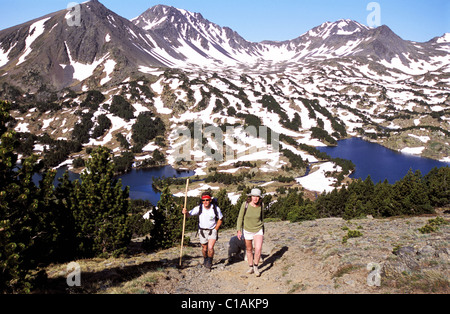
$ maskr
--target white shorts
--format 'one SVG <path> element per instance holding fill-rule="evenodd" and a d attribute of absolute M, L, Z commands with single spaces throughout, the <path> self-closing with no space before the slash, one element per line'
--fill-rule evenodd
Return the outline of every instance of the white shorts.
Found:
<path fill-rule="evenodd" d="M 262 229 L 259 231 L 255 233 L 251 232 L 249 232 L 244 229 L 244 239 L 247 240 L 253 240 L 254 238 L 254 236 L 264 236 L 264 230 Z"/>

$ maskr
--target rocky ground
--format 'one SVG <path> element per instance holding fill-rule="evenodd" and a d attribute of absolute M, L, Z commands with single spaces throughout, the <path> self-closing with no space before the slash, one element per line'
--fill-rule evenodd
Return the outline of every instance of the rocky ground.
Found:
<path fill-rule="evenodd" d="M 246 274 L 248 267 L 245 261 L 227 265 L 228 240 L 234 235 L 231 231 L 222 232 L 216 251 L 215 264 L 210 274 L 201 267 L 200 248 L 190 248 L 187 252 L 189 259 L 185 260 L 183 270 L 168 269 L 166 281 L 175 281 L 173 288 L 164 292 L 184 294 L 201 293 L 262 294 L 313 293 L 387 293 L 420 292 L 448 292 L 448 274 L 450 258 L 450 229 L 448 225 L 440 227 L 439 231 L 429 234 L 422 234 L 417 230 L 426 224 L 430 217 L 409 218 L 376 220 L 372 219 L 365 219 L 348 222 L 339 218 L 324 219 L 299 223 L 279 222 L 267 223 L 265 240 L 263 248 L 264 261 L 260 265 L 261 277 Z M 360 231 L 361 236 L 344 240 L 349 231 Z M 378 288 L 376 280 L 378 272 L 380 284 Z"/>
<path fill-rule="evenodd" d="M 450 237 L 450 224 L 443 224 L 430 233 L 421 233 L 418 229 L 423 227 L 435 216 L 428 216 L 384 219 L 365 219 L 346 221 L 340 218 L 330 218 L 298 223 L 280 222 L 267 222 L 263 251 L 264 260 L 260 264 L 261 277 L 246 274 L 248 267 L 246 262 L 242 260 L 231 264 L 227 263 L 228 241 L 234 234 L 233 230 L 221 231 L 219 240 L 216 245 L 216 254 L 212 271 L 208 272 L 202 266 L 201 248 L 195 233 L 189 234 L 192 242 L 184 248 L 182 268 L 178 267 L 180 250 L 176 248 L 151 254 L 140 254 L 127 259 L 93 260 L 82 264 L 83 293 L 141 293 L 164 294 L 289 294 L 293 293 L 336 294 L 425 293 L 449 293 Z M 437 215 L 450 223 L 450 215 L 442 211 Z M 54 269 L 54 277 L 63 275 L 64 271 Z M 67 292 L 81 292 L 74 289 Z"/>

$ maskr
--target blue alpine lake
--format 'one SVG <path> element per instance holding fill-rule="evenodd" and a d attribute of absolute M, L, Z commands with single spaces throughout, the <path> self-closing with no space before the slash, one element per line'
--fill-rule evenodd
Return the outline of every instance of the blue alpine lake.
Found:
<path fill-rule="evenodd" d="M 160 199 L 161 193 L 154 190 L 152 186 L 153 177 L 160 178 L 164 177 L 167 178 L 173 177 L 180 178 L 194 176 L 194 171 L 179 171 L 170 166 L 165 166 L 160 168 L 140 169 L 133 169 L 127 173 L 117 177 L 122 180 L 123 186 L 130 186 L 130 199 L 136 199 L 149 200 L 154 205 L 156 205 Z"/>
<path fill-rule="evenodd" d="M 350 177 L 356 179 L 360 178 L 364 180 L 370 175 L 373 182 L 377 183 L 386 179 L 392 184 L 400 180 L 407 174 L 410 169 L 414 172 L 419 169 L 423 176 L 434 168 L 450 166 L 450 163 L 401 153 L 391 150 L 379 144 L 366 141 L 359 138 L 352 138 L 338 141 L 338 145 L 334 147 L 317 147 L 317 149 L 328 154 L 333 158 L 337 157 L 350 160 L 355 164 L 356 168 Z"/>
<path fill-rule="evenodd" d="M 338 141 L 338 146 L 334 147 L 318 147 L 319 150 L 326 153 L 335 159 L 337 157 L 350 160 L 355 164 L 356 170 L 349 176 L 355 179 L 360 178 L 364 180 L 370 175 L 374 184 L 387 179 L 391 184 L 396 182 L 405 176 L 411 168 L 413 171 L 420 170 L 423 176 L 435 167 L 441 167 L 450 166 L 450 163 L 399 153 L 384 147 L 378 144 L 365 141 L 359 138 L 351 138 Z M 130 199 L 137 199 L 148 200 L 155 206 L 160 199 L 160 192 L 155 191 L 152 186 L 153 178 L 172 177 L 181 178 L 195 175 L 194 171 L 179 171 L 170 166 L 146 169 L 134 169 L 117 177 L 122 180 L 122 185 L 130 187 Z M 67 168 L 63 167 L 57 170 L 56 178 L 62 177 Z M 79 179 L 80 175 L 75 173 L 69 172 L 69 180 Z M 41 177 L 40 175 L 35 175 L 34 180 L 37 185 Z M 54 186 L 58 185 L 57 179 L 55 179 Z"/>
<path fill-rule="evenodd" d="M 179 171 L 170 166 L 163 166 L 163 167 L 144 169 L 134 169 L 124 174 L 115 177 L 122 180 L 122 185 L 130 187 L 129 195 L 131 199 L 141 199 L 150 201 L 153 205 L 157 205 L 157 203 L 160 199 L 161 193 L 153 189 L 152 185 L 154 177 L 158 178 L 167 177 L 165 178 L 173 177 L 180 178 L 193 176 L 195 171 Z M 67 167 L 62 167 L 57 169 L 57 173 L 55 178 L 54 185 L 58 186 L 58 178 L 61 178 L 67 170 Z M 69 171 L 69 180 L 75 180 L 80 179 L 80 175 Z M 35 174 L 33 180 L 37 185 L 42 177 L 40 174 Z"/>

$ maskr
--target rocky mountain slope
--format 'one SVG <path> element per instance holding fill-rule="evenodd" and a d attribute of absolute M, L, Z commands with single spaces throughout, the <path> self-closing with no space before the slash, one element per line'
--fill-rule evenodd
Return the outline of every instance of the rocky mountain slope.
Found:
<path fill-rule="evenodd" d="M 28 138 L 26 151 L 33 151 L 45 155 L 52 152 L 59 157 L 49 164 L 54 168 L 66 160 L 69 165 L 77 158 L 85 158 L 87 149 L 96 145 L 107 145 L 118 156 L 132 151 L 136 166 L 151 159 L 156 150 L 161 151 L 171 165 L 194 169 L 198 175 L 206 174 L 211 167 L 223 172 L 238 174 L 247 170 L 238 166 L 239 162 L 256 161 L 260 173 L 281 172 L 283 166 L 291 167 L 299 157 L 308 162 L 328 161 L 318 157 L 303 145 L 315 146 L 335 144 L 336 140 L 350 136 L 360 136 L 380 143 L 395 150 L 445 161 L 450 161 L 449 71 L 450 45 L 447 34 L 424 43 L 405 41 L 385 26 L 373 29 L 351 20 L 324 23 L 295 39 L 281 42 L 251 43 L 232 30 L 210 22 L 200 14 L 161 5 L 151 8 L 130 22 L 109 10 L 96 0 L 80 4 L 81 20 L 78 26 L 68 24 L 69 11 L 63 10 L 5 30 L 0 31 L 0 98 L 13 103 L 16 131 Z M 265 126 L 270 134 L 280 134 L 279 152 L 260 136 L 236 129 L 240 126 Z M 154 136 L 140 136 L 138 129 L 160 125 L 161 120 L 166 128 Z M 211 162 L 213 152 L 234 152 L 219 162 Z M 223 142 L 218 146 L 214 136 L 206 130 L 224 130 Z M 194 120 L 201 126 L 201 142 L 194 141 Z M 305 167 L 300 167 L 290 174 L 297 177 L 305 173 Z M 82 148 L 61 151 L 63 145 Z M 339 165 L 331 164 L 332 171 L 339 172 Z M 179 133 L 190 133 L 192 142 Z M 233 128 L 233 133 L 225 133 L 227 126 Z"/>
<path fill-rule="evenodd" d="M 58 90 L 67 87 L 77 88 L 77 82 L 89 81 L 97 77 L 103 77 L 103 82 L 113 78 L 108 78 L 116 67 L 114 75 L 123 80 L 131 68 L 136 68 L 140 66 L 161 66 L 165 64 L 144 50 L 151 50 L 154 46 L 153 41 L 160 41 L 159 45 L 164 46 L 165 42 L 153 34 L 151 30 L 145 31 L 108 9 L 95 0 L 84 3 L 80 7 L 81 21 L 79 25 L 72 25 L 67 20 L 72 17 L 67 10 L 59 11 L 38 19 L 4 30 L 0 32 L 1 61 L 2 77 L 7 76 L 9 83 L 13 82 L 26 91 L 34 91 L 42 86 L 48 85 L 51 89 Z"/>
<path fill-rule="evenodd" d="M 102 76 L 108 66 L 117 69 L 113 76 L 124 79 L 125 72 L 161 66 L 182 68 L 197 67 L 219 70 L 225 66 L 250 67 L 263 63 L 300 64 L 332 58 L 359 57 L 391 67 L 398 64 L 411 70 L 409 74 L 424 74 L 448 65 L 449 44 L 444 36 L 422 44 L 403 40 L 385 26 L 373 29 L 351 20 L 341 20 L 334 23 L 328 22 L 316 27 L 295 39 L 282 42 L 271 42 L 251 43 L 229 28 L 219 26 L 207 20 L 199 13 L 192 13 L 181 9 L 160 5 L 151 8 L 130 22 L 109 10 L 96 0 L 80 4 L 80 25 L 73 25 L 68 21 L 73 17 L 66 9 L 0 32 L 0 60 L 1 74 L 31 90 L 39 88 L 38 82 L 58 88 L 83 86 L 77 84 L 95 75 L 94 70 L 99 67 L 97 76 Z M 24 77 L 17 73 L 30 72 Z"/>

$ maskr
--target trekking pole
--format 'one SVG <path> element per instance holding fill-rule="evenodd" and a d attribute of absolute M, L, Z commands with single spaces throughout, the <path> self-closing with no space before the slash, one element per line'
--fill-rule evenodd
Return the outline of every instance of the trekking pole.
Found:
<path fill-rule="evenodd" d="M 180 260 L 179 265 L 181 268 L 182 264 L 182 259 L 183 247 L 185 230 L 186 218 L 186 214 L 184 214 L 183 221 L 183 226 L 181 243 L 180 254 Z M 184 208 L 186 208 L 187 204 L 187 196 L 189 181 L 189 179 L 187 179 L 186 186 L 185 197 Z"/>

